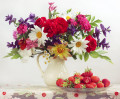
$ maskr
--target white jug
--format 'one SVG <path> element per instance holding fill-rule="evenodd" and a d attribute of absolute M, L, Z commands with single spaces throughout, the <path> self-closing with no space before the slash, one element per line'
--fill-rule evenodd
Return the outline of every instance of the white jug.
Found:
<path fill-rule="evenodd" d="M 56 85 L 56 81 L 58 78 L 67 79 L 69 76 L 69 74 L 65 65 L 65 60 L 61 59 L 58 57 L 54 59 L 52 56 L 50 59 L 50 63 L 48 65 L 47 69 L 44 71 L 42 70 L 40 65 L 39 62 L 39 57 L 43 54 L 39 54 L 41 55 L 38 55 L 37 60 L 38 65 L 41 72 L 43 78 L 46 85 L 51 86 L 55 86 Z"/>

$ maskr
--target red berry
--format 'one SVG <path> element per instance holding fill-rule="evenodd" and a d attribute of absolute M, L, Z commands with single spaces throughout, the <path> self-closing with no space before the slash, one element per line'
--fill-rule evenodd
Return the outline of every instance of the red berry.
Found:
<path fill-rule="evenodd" d="M 42 97 L 46 97 L 46 93 L 42 93 Z"/>
<path fill-rule="evenodd" d="M 69 81 L 74 82 L 75 80 L 74 76 L 72 76 L 68 78 Z"/>
<path fill-rule="evenodd" d="M 89 83 L 92 85 L 93 85 L 94 88 L 98 87 L 97 86 L 97 84 L 93 82 Z"/>
<path fill-rule="evenodd" d="M 95 87 L 91 84 L 86 84 L 86 88 L 93 88 Z"/>
<path fill-rule="evenodd" d="M 82 77 L 89 77 L 93 76 L 93 74 L 90 68 L 88 68 L 84 70 L 86 71 L 80 75 L 84 76 Z"/>
<path fill-rule="evenodd" d="M 104 87 L 108 87 L 110 85 L 110 81 L 108 79 L 104 79 L 103 78 L 102 83 L 104 83 Z"/>
<path fill-rule="evenodd" d="M 56 85 L 62 87 L 64 86 L 62 85 L 64 81 L 63 79 L 59 79 L 56 81 Z"/>
<path fill-rule="evenodd" d="M 74 76 L 74 78 L 80 78 L 81 77 L 80 73 L 75 73 Z"/>
<path fill-rule="evenodd" d="M 83 76 L 80 76 L 80 81 L 81 81 L 85 78 Z"/>
<path fill-rule="evenodd" d="M 6 95 L 6 92 L 2 92 L 3 95 Z"/>
<path fill-rule="evenodd" d="M 117 92 L 113 93 L 117 96 L 120 94 Z"/>
<path fill-rule="evenodd" d="M 104 86 L 105 85 L 101 82 L 100 82 L 98 83 L 97 84 L 97 88 L 103 88 Z"/>
<path fill-rule="evenodd" d="M 87 84 L 91 83 L 91 78 L 89 77 L 84 77 L 83 80 L 84 83 Z"/>
<path fill-rule="evenodd" d="M 92 82 L 97 83 L 101 80 L 100 79 L 98 76 L 92 76 L 91 78 Z"/>
<path fill-rule="evenodd" d="M 77 84 L 73 87 L 76 88 L 83 88 L 83 84 Z"/>
<path fill-rule="evenodd" d="M 76 93 L 75 92 L 74 97 L 78 97 L 79 95 L 80 94 Z"/>

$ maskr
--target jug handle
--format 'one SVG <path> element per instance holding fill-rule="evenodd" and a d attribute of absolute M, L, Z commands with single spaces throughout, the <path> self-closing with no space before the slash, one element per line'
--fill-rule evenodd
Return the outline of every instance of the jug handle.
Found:
<path fill-rule="evenodd" d="M 42 53 L 38 55 L 37 58 L 37 64 L 41 73 L 42 77 L 43 77 L 44 72 L 41 67 L 39 63 L 39 59 L 42 54 L 43 56 L 43 53 Z"/>

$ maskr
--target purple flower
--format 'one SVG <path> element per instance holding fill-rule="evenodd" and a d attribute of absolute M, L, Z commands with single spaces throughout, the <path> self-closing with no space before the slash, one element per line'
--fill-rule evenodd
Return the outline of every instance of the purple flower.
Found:
<path fill-rule="evenodd" d="M 11 48 L 15 49 L 13 48 L 19 48 L 18 41 L 17 39 L 14 44 L 12 41 L 11 43 L 7 42 L 8 49 L 9 48 L 13 47 Z"/>
<path fill-rule="evenodd" d="M 61 42 L 59 38 L 59 36 L 54 36 L 53 35 L 52 40 L 46 40 L 45 47 L 50 46 L 54 46 L 54 42 L 55 43 L 61 44 Z"/>
<path fill-rule="evenodd" d="M 102 47 L 104 51 L 105 46 L 107 50 L 110 46 L 109 47 L 109 43 L 106 43 L 106 39 L 105 38 L 99 43 L 99 47 L 103 46 Z"/>
<path fill-rule="evenodd" d="M 70 25 L 72 26 L 68 27 L 68 32 L 71 33 L 72 37 L 76 31 L 77 32 L 76 28 L 74 27 L 76 26 Z"/>
<path fill-rule="evenodd" d="M 21 23 L 19 24 L 26 24 L 28 28 L 33 28 L 34 27 L 33 24 L 28 23 L 30 22 L 34 23 L 35 21 L 35 14 L 33 14 L 31 13 L 28 18 L 25 19 L 25 20 L 22 18 L 19 19 L 21 20 L 17 20 Z"/>
<path fill-rule="evenodd" d="M 29 18 L 26 18 L 25 20 L 22 18 L 19 19 L 21 20 L 17 20 L 21 23 L 19 24 L 26 24 L 28 28 L 33 28 L 34 27 L 33 24 L 28 23 Z"/>
<path fill-rule="evenodd" d="M 30 14 L 28 19 L 32 22 L 35 22 L 35 14 L 31 14 L 33 13 Z"/>
<path fill-rule="evenodd" d="M 7 16 L 6 17 L 5 21 L 9 21 L 9 23 L 10 25 L 13 21 L 15 24 L 16 18 L 13 18 L 13 15 L 9 15 Z"/>
<path fill-rule="evenodd" d="M 100 41 L 99 35 L 100 37 L 100 31 L 101 30 L 97 29 L 97 26 L 95 29 L 95 33 L 93 33 L 93 37 L 98 39 L 96 40 L 99 41 Z"/>
<path fill-rule="evenodd" d="M 103 24 L 100 24 L 100 26 L 105 37 L 106 37 L 106 32 L 110 32 L 112 30 L 108 29 L 111 27 L 110 26 L 107 28 L 105 28 Z"/>

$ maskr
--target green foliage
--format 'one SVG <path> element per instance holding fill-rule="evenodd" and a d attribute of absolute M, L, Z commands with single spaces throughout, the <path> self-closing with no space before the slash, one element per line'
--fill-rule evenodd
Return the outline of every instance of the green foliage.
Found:
<path fill-rule="evenodd" d="M 95 19 L 95 16 L 93 16 L 91 20 L 92 23 Z"/>
<path fill-rule="evenodd" d="M 22 38 L 23 36 L 24 35 L 20 35 L 17 39 L 18 40 Z"/>
<path fill-rule="evenodd" d="M 102 54 L 109 53 L 107 51 L 101 50 L 97 52 L 97 53 L 101 55 Z"/>
<path fill-rule="evenodd" d="M 95 51 L 91 51 L 90 54 L 90 56 L 94 58 L 98 58 L 99 56 L 99 54 Z"/>
<path fill-rule="evenodd" d="M 92 20 L 91 19 L 91 15 L 88 15 L 87 18 L 88 21 Z"/>
<path fill-rule="evenodd" d="M 73 39 L 72 35 L 69 35 L 68 38 L 69 42 L 73 40 Z"/>
<path fill-rule="evenodd" d="M 97 52 L 95 51 L 90 52 L 90 56 L 93 58 L 100 58 L 106 60 L 111 63 L 112 63 L 111 59 L 107 56 L 103 56 L 102 54 L 108 53 L 105 51 L 101 51 L 103 50 Z"/>
<path fill-rule="evenodd" d="M 71 12 L 72 9 L 68 9 L 67 12 L 67 14 Z"/>
<path fill-rule="evenodd" d="M 10 58 L 13 59 L 23 58 L 19 55 L 18 50 L 19 49 L 15 48 L 13 49 L 12 50 L 9 54 L 8 52 L 8 56 L 7 54 L 4 58 L 8 57 L 12 57 Z"/>
<path fill-rule="evenodd" d="M 84 61 L 86 62 L 89 58 L 89 54 L 86 52 L 84 55 Z"/>
<path fill-rule="evenodd" d="M 92 24 L 90 25 L 94 27 L 98 26 L 95 22 L 89 24 Z"/>
<path fill-rule="evenodd" d="M 102 21 L 98 19 L 99 20 L 95 20 L 94 23 L 101 23 Z"/>
<path fill-rule="evenodd" d="M 92 29 L 89 33 L 88 31 L 88 35 L 93 35 L 94 31 L 94 29 Z"/>
<path fill-rule="evenodd" d="M 82 61 L 82 55 L 79 55 L 79 57 Z"/>
<path fill-rule="evenodd" d="M 109 57 L 108 56 L 104 56 L 100 55 L 100 58 L 103 59 L 104 59 L 109 62 L 113 64 L 113 63 Z"/>
<path fill-rule="evenodd" d="M 49 9 L 49 19 L 51 19 L 52 15 L 51 11 Z"/>
<path fill-rule="evenodd" d="M 58 14 L 60 13 L 56 12 L 56 10 L 54 10 L 53 15 L 54 16 Z"/>

